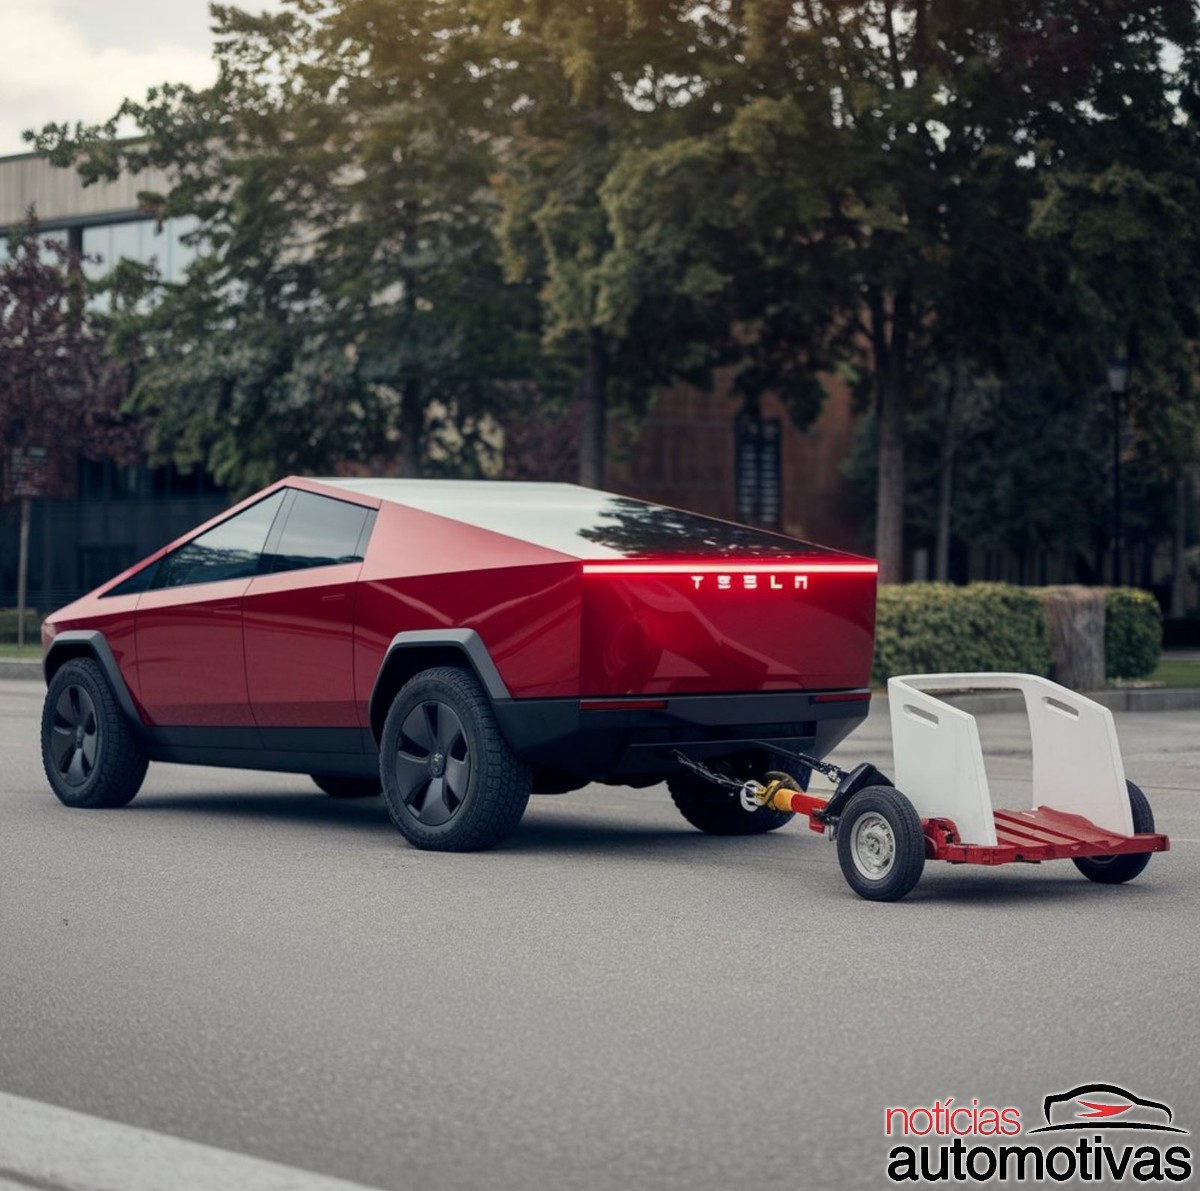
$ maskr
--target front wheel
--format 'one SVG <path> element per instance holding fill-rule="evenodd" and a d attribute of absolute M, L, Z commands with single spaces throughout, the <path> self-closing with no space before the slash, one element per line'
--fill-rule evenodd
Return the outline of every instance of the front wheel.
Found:
<path fill-rule="evenodd" d="M 379 745 L 383 796 L 393 822 L 409 842 L 422 849 L 459 852 L 488 849 L 506 839 L 518 825 L 530 796 L 533 774 L 515 754 L 501 733 L 486 694 L 474 676 L 457 667 L 437 667 L 421 672 L 402 687 L 389 710 Z"/>
<path fill-rule="evenodd" d="M 41 734 L 43 766 L 50 786 L 61 802 L 73 808 L 98 809 L 124 806 L 136 796 L 146 775 L 148 760 L 142 741 L 119 707 L 108 680 L 99 664 L 92 658 L 77 658 L 67 661 L 51 678 L 43 707 Z"/>
<path fill-rule="evenodd" d="M 1080 872 L 1091 881 L 1108 884 L 1118 884 L 1128 882 L 1144 871 L 1150 861 L 1151 852 L 1107 856 L 1076 858 L 1072 861 Z M 1148 801 L 1140 788 L 1128 780 L 1126 784 L 1131 808 L 1132 821 L 1135 834 L 1151 833 L 1155 831 L 1154 817 Z"/>
<path fill-rule="evenodd" d="M 854 891 L 868 900 L 893 901 L 901 899 L 916 885 L 922 874 L 925 860 L 925 843 L 919 817 L 911 802 L 897 789 L 889 787 L 876 786 L 863 789 L 850 799 L 837 827 L 837 844 L 839 863 L 845 878 Z"/>

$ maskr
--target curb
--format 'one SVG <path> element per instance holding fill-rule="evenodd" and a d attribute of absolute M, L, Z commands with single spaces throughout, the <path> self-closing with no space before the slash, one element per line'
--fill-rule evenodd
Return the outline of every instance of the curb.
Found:
<path fill-rule="evenodd" d="M 26 679 L 40 681 L 44 678 L 40 659 L 14 659 L 0 659 L 0 679 Z"/>

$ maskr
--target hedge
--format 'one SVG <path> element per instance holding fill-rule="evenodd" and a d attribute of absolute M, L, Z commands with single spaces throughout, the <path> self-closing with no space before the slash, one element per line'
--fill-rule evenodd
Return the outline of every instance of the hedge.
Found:
<path fill-rule="evenodd" d="M 891 675 L 923 672 L 1006 671 L 1051 676 L 1052 666 L 1044 589 L 1018 587 L 997 583 L 977 583 L 962 587 L 932 582 L 882 586 L 879 590 L 873 682 L 881 687 Z M 1163 638 L 1160 608 L 1152 594 L 1135 588 L 1110 588 L 1105 601 L 1105 650 L 1107 678 L 1145 678 L 1157 668 Z"/>
<path fill-rule="evenodd" d="M 0 608 L 0 643 L 15 643 L 18 638 L 18 613 L 16 608 Z M 41 617 L 35 610 L 25 609 L 25 640 L 27 644 L 37 643 L 39 639 Z"/>
<path fill-rule="evenodd" d="M 1046 613 L 1042 602 L 1031 590 L 998 583 L 977 583 L 962 587 L 935 582 L 884 586 L 879 589 L 873 681 L 882 686 L 890 676 L 906 673 L 976 671 L 1007 671 L 1049 676 L 1051 664 Z"/>
<path fill-rule="evenodd" d="M 1105 643 L 1106 676 L 1110 679 L 1134 679 L 1148 677 L 1157 667 L 1161 651 L 1163 634 L 1161 610 L 1157 601 L 1149 592 L 1134 588 L 1113 588 L 1106 596 Z"/>

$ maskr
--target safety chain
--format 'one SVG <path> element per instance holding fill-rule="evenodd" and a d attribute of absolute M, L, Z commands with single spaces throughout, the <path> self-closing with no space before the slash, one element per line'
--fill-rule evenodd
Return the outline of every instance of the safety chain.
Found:
<path fill-rule="evenodd" d="M 679 763 L 699 776 L 732 792 L 741 791 L 746 783 L 712 770 L 701 763 L 688 757 L 677 750 L 672 755 Z"/>
<path fill-rule="evenodd" d="M 715 772 L 699 762 L 685 756 L 676 750 L 673 755 L 682 765 L 702 778 L 728 790 L 731 795 L 736 795 L 743 809 L 749 812 L 754 812 L 767 805 L 780 784 L 777 780 L 769 785 L 764 785 L 752 778 L 741 781 Z"/>

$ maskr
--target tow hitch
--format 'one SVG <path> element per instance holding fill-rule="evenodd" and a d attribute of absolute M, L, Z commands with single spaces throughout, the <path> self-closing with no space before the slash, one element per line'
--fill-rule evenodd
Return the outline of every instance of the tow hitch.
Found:
<path fill-rule="evenodd" d="M 837 784 L 828 799 L 806 792 L 789 773 L 774 771 L 744 782 L 719 773 L 676 750 L 673 758 L 698 776 L 724 789 L 751 813 L 763 808 L 806 815 L 809 829 L 837 842 L 841 872 L 856 893 L 870 900 L 893 901 L 904 897 L 919 881 L 927 858 L 957 864 L 994 865 L 1070 858 L 1091 881 L 1108 884 L 1125 883 L 1144 870 L 1152 853 L 1170 850 L 1168 836 L 1156 833 L 1152 812 L 1143 792 L 1126 778 L 1111 712 L 1096 702 L 1040 677 L 1018 674 L 963 674 L 908 675 L 891 679 L 888 688 L 897 784 L 869 762 L 849 769 L 762 741 L 760 747 L 823 774 Z M 1032 799 L 1026 809 L 993 809 L 975 717 L 935 696 L 934 691 L 1017 689 L 1024 697 L 1033 750 Z"/>

